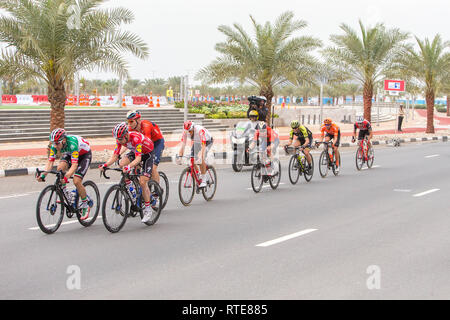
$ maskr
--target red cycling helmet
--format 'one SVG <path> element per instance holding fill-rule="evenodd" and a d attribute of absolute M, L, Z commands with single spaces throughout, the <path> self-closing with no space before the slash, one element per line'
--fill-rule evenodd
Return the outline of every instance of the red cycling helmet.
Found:
<path fill-rule="evenodd" d="M 50 135 L 50 141 L 58 143 L 59 142 L 66 137 L 66 131 L 63 129 L 60 128 L 53 130 L 51 134 Z"/>
<path fill-rule="evenodd" d="M 194 124 L 192 121 L 188 120 L 189 121 L 185 121 L 184 124 L 184 130 L 190 131 L 193 128 Z"/>
<path fill-rule="evenodd" d="M 113 135 L 115 139 L 120 139 L 126 135 L 127 133 L 128 135 L 128 128 L 127 124 L 123 123 L 119 123 L 121 124 L 116 125 L 114 129 L 113 130 Z"/>
<path fill-rule="evenodd" d="M 135 110 L 133 111 L 129 111 L 127 114 L 127 120 L 136 120 L 141 118 L 141 113 L 139 111 Z"/>

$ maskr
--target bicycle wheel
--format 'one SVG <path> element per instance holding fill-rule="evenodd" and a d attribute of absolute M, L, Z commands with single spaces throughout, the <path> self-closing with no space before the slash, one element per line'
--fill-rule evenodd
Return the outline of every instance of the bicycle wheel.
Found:
<path fill-rule="evenodd" d="M 104 198 L 102 205 L 102 219 L 105 226 L 108 231 L 112 233 L 115 233 L 120 231 L 124 225 L 127 219 L 129 211 L 130 206 L 130 202 L 129 197 L 125 190 L 123 190 L 119 184 L 110 187 L 107 191 Z"/>
<path fill-rule="evenodd" d="M 188 206 L 191 203 L 194 196 L 195 190 L 195 180 L 191 173 L 191 169 L 189 168 L 185 168 L 182 173 L 180 177 L 178 186 L 179 196 L 181 202 L 184 206 Z"/>
<path fill-rule="evenodd" d="M 48 234 L 52 234 L 57 231 L 61 224 L 64 216 L 64 212 L 63 197 L 58 191 L 54 185 L 50 185 L 45 188 L 40 194 L 37 202 L 36 209 L 36 214 L 37 222 L 39 227 L 44 233 Z"/>
<path fill-rule="evenodd" d="M 168 201 L 169 195 L 169 181 L 165 173 L 160 171 L 159 173 L 160 179 L 160 184 L 159 184 L 162 191 L 163 203 L 162 208 L 160 209 L 164 209 Z"/>
<path fill-rule="evenodd" d="M 310 154 L 311 158 L 311 168 L 308 172 L 307 168 L 304 173 L 304 177 L 307 182 L 310 182 L 312 180 L 314 173 L 314 159 L 312 155 L 313 154 Z M 306 157 L 305 159 L 305 169 L 308 164 Z"/>
<path fill-rule="evenodd" d="M 321 154 L 319 161 L 319 171 L 322 178 L 324 178 L 327 176 L 328 172 L 328 164 L 329 166 L 328 160 L 327 151 L 323 151 Z"/>
<path fill-rule="evenodd" d="M 273 168 L 276 172 L 274 176 L 273 176 L 269 179 L 269 183 L 271 187 L 273 190 L 277 189 L 280 183 L 281 177 L 281 164 L 279 160 L 278 159 L 274 159 L 272 163 L 272 166 Z"/>
<path fill-rule="evenodd" d="M 149 191 L 150 189 L 151 199 L 152 216 L 149 221 L 145 223 L 148 226 L 154 225 L 157 221 L 158 220 L 164 204 L 163 201 L 163 193 L 162 189 L 158 183 L 156 181 L 150 180 L 148 183 Z M 141 220 L 144 217 L 143 210 L 142 211 L 141 209 L 140 214 Z"/>
<path fill-rule="evenodd" d="M 205 175 L 205 177 L 207 181 L 207 186 L 206 188 L 202 188 L 202 192 L 203 196 L 206 201 L 211 201 L 213 198 L 216 192 L 217 186 L 217 176 L 216 171 L 214 167 L 208 167 L 208 169 Z"/>
<path fill-rule="evenodd" d="M 290 160 L 289 164 L 288 173 L 290 182 L 294 185 L 297 184 L 298 181 L 300 176 L 300 168 L 297 156 L 295 155 L 293 155 Z"/>
<path fill-rule="evenodd" d="M 372 168 L 374 160 L 374 150 L 372 146 L 368 151 L 368 158 L 367 165 L 369 169 Z"/>
<path fill-rule="evenodd" d="M 243 168 L 243 164 L 241 163 L 237 163 L 240 161 L 237 156 L 238 155 L 234 155 L 233 158 L 233 160 L 232 167 L 235 172 L 241 172 Z"/>
<path fill-rule="evenodd" d="M 77 210 L 77 218 L 79 222 L 82 226 L 87 227 L 91 226 L 96 220 L 100 209 L 100 196 L 99 191 L 97 185 L 91 181 L 87 181 L 83 183 L 84 188 L 85 187 L 89 205 L 90 209 L 89 216 L 85 221 L 81 220 L 80 210 Z M 80 199 L 77 203 L 80 204 Z"/>
<path fill-rule="evenodd" d="M 255 193 L 259 193 L 261 191 L 263 184 L 263 179 L 262 166 L 261 164 L 257 164 L 253 167 L 251 175 L 251 182 L 252 188 Z"/>
<path fill-rule="evenodd" d="M 337 176 L 339 175 L 340 171 L 338 172 L 336 169 L 336 157 L 334 153 L 333 154 L 333 158 L 335 159 L 333 163 L 332 170 L 334 175 Z M 342 166 L 341 158 L 339 154 L 339 168 L 343 167 Z"/>
<path fill-rule="evenodd" d="M 361 170 L 364 163 L 364 156 L 363 151 L 361 147 L 360 146 L 357 150 L 356 155 L 356 160 L 355 158 L 356 166 L 357 170 L 359 171 Z"/>

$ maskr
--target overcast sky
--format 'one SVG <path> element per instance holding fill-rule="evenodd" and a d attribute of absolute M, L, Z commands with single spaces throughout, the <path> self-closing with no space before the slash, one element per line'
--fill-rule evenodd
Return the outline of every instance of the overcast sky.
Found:
<path fill-rule="evenodd" d="M 420 37 L 432 37 L 439 32 L 444 40 L 450 40 L 450 0 L 379 0 L 375 1 L 357 0 L 278 0 L 274 1 L 260 0 L 138 0 L 110 0 L 107 6 L 122 6 L 131 9 L 135 14 L 135 22 L 125 28 L 136 33 L 146 41 L 150 49 L 150 58 L 144 62 L 130 57 L 130 73 L 132 78 L 167 77 L 189 73 L 191 77 L 201 68 L 210 63 L 217 55 L 214 47 L 216 43 L 224 40 L 224 35 L 217 30 L 218 25 L 231 25 L 236 22 L 244 26 L 248 32 L 252 32 L 250 14 L 260 23 L 275 20 L 278 15 L 287 10 L 293 10 L 296 18 L 306 20 L 309 25 L 297 34 L 302 35 L 310 35 L 320 38 L 326 45 L 330 44 L 328 35 L 340 32 L 339 25 L 344 22 L 356 28 L 360 17 L 365 24 L 383 22 L 389 27 L 397 27 Z M 97 75 L 102 78 L 109 75 Z M 97 76 L 91 74 L 89 78 Z"/>
<path fill-rule="evenodd" d="M 187 0 L 109 0 L 106 5 L 114 7 L 121 6 L 131 9 L 135 15 L 135 22 L 123 27 L 137 34 L 148 44 L 150 51 L 149 60 L 143 61 L 129 57 L 131 77 L 140 79 L 158 77 L 164 78 L 189 73 L 192 78 L 198 70 L 211 62 L 217 56 L 214 45 L 226 38 L 216 29 L 220 25 L 231 25 L 236 22 L 242 25 L 249 33 L 253 32 L 249 16 L 251 14 L 260 23 L 273 22 L 279 14 L 287 10 L 293 10 L 296 18 L 306 20 L 309 26 L 296 34 L 314 36 L 321 39 L 326 46 L 330 44 L 329 38 L 330 34 L 340 33 L 339 25 L 344 22 L 356 29 L 359 17 L 365 24 L 383 22 L 389 27 L 397 27 L 420 37 L 432 37 L 439 32 L 444 40 L 450 40 L 450 0 L 323 0 Z M 113 76 L 106 74 L 89 74 L 87 78 L 107 78 Z"/>

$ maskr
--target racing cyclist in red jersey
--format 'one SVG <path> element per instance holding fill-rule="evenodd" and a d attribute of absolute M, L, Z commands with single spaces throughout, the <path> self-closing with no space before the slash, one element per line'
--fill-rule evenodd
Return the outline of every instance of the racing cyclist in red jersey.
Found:
<path fill-rule="evenodd" d="M 257 124 L 255 130 L 255 134 L 252 142 L 250 143 L 249 148 L 250 150 L 254 148 L 257 144 L 260 149 L 265 151 L 269 159 L 268 163 L 265 163 L 266 167 L 272 167 L 271 164 L 273 159 L 273 155 L 275 154 L 278 147 L 280 143 L 279 135 L 263 121 L 262 121 Z M 272 175 L 275 173 L 269 170 L 269 174 Z"/>
<path fill-rule="evenodd" d="M 373 136 L 373 132 L 372 130 L 371 123 L 362 116 L 358 116 L 354 125 L 354 130 L 352 138 L 353 143 L 357 140 L 355 139 L 356 135 L 357 129 L 359 129 L 358 141 L 362 141 L 367 135 L 368 137 L 368 149 L 372 148 L 371 147 L 371 140 Z"/>
<path fill-rule="evenodd" d="M 165 147 L 165 141 L 161 132 L 160 128 L 153 122 L 146 120 L 142 120 L 140 112 L 136 110 L 128 112 L 127 117 L 129 130 L 139 132 L 143 134 L 147 137 L 151 139 L 154 144 L 154 149 L 153 154 L 154 154 L 152 174 L 151 178 L 159 184 L 160 182 L 160 177 L 158 171 L 158 166 L 160 163 L 162 154 Z"/>
<path fill-rule="evenodd" d="M 192 142 L 191 157 L 201 158 L 200 171 L 201 175 L 200 176 L 201 183 L 198 188 L 204 188 L 207 186 L 207 182 L 205 178 L 206 170 L 207 170 L 206 159 L 207 155 L 213 144 L 213 139 L 211 135 L 207 129 L 202 126 L 194 124 L 193 122 L 188 120 L 184 124 L 184 131 L 181 140 L 182 144 L 180 148 L 179 152 L 177 156 L 177 163 L 181 165 L 181 157 L 183 156 L 187 140 L 188 132 Z M 195 162 L 194 165 L 195 169 L 198 170 L 197 164 Z"/>
<path fill-rule="evenodd" d="M 151 218 L 152 214 L 150 204 L 151 206 L 151 197 L 148 183 L 152 175 L 153 163 L 153 159 L 152 152 L 154 148 L 153 142 L 142 134 L 137 132 L 129 132 L 128 127 L 126 123 L 119 123 L 113 130 L 113 135 L 117 142 L 114 152 L 110 159 L 104 164 L 99 167 L 101 171 L 105 168 L 115 163 L 118 159 L 122 148 L 126 148 L 131 151 L 125 157 L 120 160 L 119 165 L 123 170 L 123 172 L 128 173 L 139 164 L 142 162 L 143 166 L 143 175 L 141 176 L 139 181 L 142 189 L 142 195 L 145 203 L 144 212 L 142 223 L 148 222 Z M 129 180 L 125 181 L 134 201 L 136 198 L 136 193 L 131 191 L 132 182 Z"/>

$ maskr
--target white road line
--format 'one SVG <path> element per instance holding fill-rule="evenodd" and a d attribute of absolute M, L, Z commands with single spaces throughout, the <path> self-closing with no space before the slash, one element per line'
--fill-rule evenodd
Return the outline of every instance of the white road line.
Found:
<path fill-rule="evenodd" d="M 394 189 L 394 192 L 406 192 L 407 193 L 413 191 L 409 189 Z"/>
<path fill-rule="evenodd" d="M 256 245 L 258 247 L 266 247 L 283 242 L 300 236 L 305 235 L 312 232 L 319 230 L 317 229 L 307 229 L 302 231 L 288 235 L 269 241 Z"/>
<path fill-rule="evenodd" d="M 272 188 L 271 187 L 270 185 L 266 185 L 261 188 L 263 189 L 268 188 Z M 253 188 L 247 188 L 247 190 L 253 190 Z M 278 185 L 285 185 L 285 183 L 281 183 Z"/>
<path fill-rule="evenodd" d="M 434 154 L 436 155 L 431 155 L 424 157 L 427 158 L 432 158 L 440 156 L 439 154 Z"/>
<path fill-rule="evenodd" d="M 63 225 L 68 225 L 80 222 L 77 220 L 72 220 L 70 221 L 61 223 L 61 227 Z M 33 228 L 29 228 L 27 229 L 33 231 L 40 230 L 40 228 L 38 227 L 31 227 Z M 52 225 L 46 225 L 47 228 L 55 226 L 55 224 L 50 224 Z M 102 219 L 102 216 L 98 216 L 96 220 L 97 223 L 98 219 Z"/>
<path fill-rule="evenodd" d="M 16 198 L 30 195 L 30 193 L 25 193 L 27 194 L 15 194 L 7 196 L 0 197 L 0 199 Z"/>
<path fill-rule="evenodd" d="M 373 168 L 371 169 L 375 168 L 379 168 L 382 166 L 378 165 L 375 165 L 371 167 Z M 360 169 L 362 170 L 369 170 L 369 168 L 365 167 L 365 168 Z"/>
<path fill-rule="evenodd" d="M 435 192 L 441 190 L 439 189 L 433 189 L 420 193 L 413 195 L 413 197 L 419 197 Z"/>

